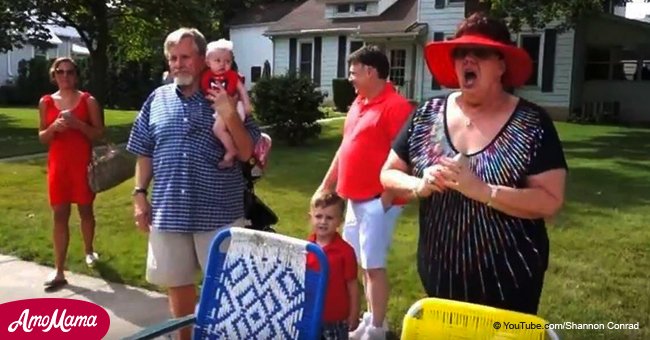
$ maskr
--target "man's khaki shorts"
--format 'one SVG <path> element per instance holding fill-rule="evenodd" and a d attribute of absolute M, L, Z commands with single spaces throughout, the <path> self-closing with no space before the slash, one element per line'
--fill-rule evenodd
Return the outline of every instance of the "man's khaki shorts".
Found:
<path fill-rule="evenodd" d="M 153 229 L 149 232 L 146 279 L 149 283 L 164 287 L 177 287 L 195 284 L 198 270 L 204 271 L 207 265 L 209 251 L 213 238 L 226 227 L 212 231 L 192 233 L 165 232 Z M 246 219 L 238 219 L 229 226 L 241 227 L 245 226 Z"/>

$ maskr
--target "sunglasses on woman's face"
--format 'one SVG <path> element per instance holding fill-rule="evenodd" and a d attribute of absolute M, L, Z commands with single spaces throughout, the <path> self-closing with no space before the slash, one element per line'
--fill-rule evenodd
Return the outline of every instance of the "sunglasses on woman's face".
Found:
<path fill-rule="evenodd" d="M 455 59 L 462 59 L 471 54 L 477 58 L 484 60 L 496 55 L 496 56 L 500 56 L 499 52 L 493 49 L 484 47 L 459 47 L 454 49 L 451 56 Z"/>
<path fill-rule="evenodd" d="M 55 72 L 57 75 L 61 75 L 65 74 L 71 76 L 76 74 L 76 71 L 73 69 L 56 69 Z"/>

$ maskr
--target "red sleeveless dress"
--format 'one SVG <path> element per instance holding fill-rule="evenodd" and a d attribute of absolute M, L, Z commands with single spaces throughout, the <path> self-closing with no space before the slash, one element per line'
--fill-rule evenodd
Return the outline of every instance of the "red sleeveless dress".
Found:
<path fill-rule="evenodd" d="M 49 200 L 52 206 L 61 204 L 74 203 L 81 205 L 86 205 L 92 203 L 95 197 L 88 184 L 87 169 L 92 157 L 92 143 L 81 131 L 71 128 L 61 132 L 56 132 L 49 146 L 47 169 L 48 177 Z M 87 101 L 90 95 L 82 91 L 79 102 L 71 111 L 76 118 L 90 125 L 90 119 Z M 56 107 L 54 99 L 49 95 L 44 95 L 43 99 L 46 107 L 46 126 L 51 125 L 60 114 L 60 110 Z"/>

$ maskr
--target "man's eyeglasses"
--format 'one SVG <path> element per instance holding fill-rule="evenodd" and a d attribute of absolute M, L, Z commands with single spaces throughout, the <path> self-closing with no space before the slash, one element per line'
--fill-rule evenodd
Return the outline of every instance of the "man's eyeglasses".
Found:
<path fill-rule="evenodd" d="M 55 72 L 57 75 L 61 75 L 65 74 L 71 76 L 76 74 L 76 71 L 73 69 L 56 69 Z"/>
<path fill-rule="evenodd" d="M 498 51 L 490 48 L 482 47 L 459 47 L 454 49 L 451 56 L 455 59 L 462 59 L 471 54 L 477 58 L 484 60 L 496 55 L 500 57 L 502 55 Z"/>

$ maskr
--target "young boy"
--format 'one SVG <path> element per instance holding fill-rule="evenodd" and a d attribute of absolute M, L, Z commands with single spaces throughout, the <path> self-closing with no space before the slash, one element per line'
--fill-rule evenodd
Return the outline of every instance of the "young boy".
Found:
<path fill-rule="evenodd" d="M 310 208 L 310 222 L 312 230 L 308 240 L 317 244 L 322 248 L 327 257 L 329 265 L 329 278 L 323 314 L 322 333 L 322 339 L 332 340 L 337 339 L 348 339 L 348 331 L 356 329 L 359 319 L 359 296 L 357 276 L 357 262 L 354 250 L 348 243 L 343 240 L 337 230 L 343 222 L 345 206 L 345 201 L 334 193 L 324 193 L 320 195 L 316 195 L 312 200 Z M 311 269 L 318 270 L 318 264 L 314 255 L 310 254 L 307 260 L 307 266 Z"/>
<path fill-rule="evenodd" d="M 209 69 L 203 74 L 201 81 L 201 88 L 205 91 L 208 89 L 215 87 L 214 83 L 218 82 L 226 91 L 230 96 L 234 97 L 237 103 L 237 110 L 243 122 L 248 114 L 252 111 L 251 109 L 250 98 L 245 87 L 242 82 L 238 73 L 232 69 L 233 59 L 234 59 L 232 42 L 221 38 L 220 40 L 207 44 L 206 53 L 206 63 Z M 215 113 L 215 122 L 213 126 L 213 131 L 215 135 L 223 144 L 225 149 L 225 153 L 219 166 L 223 168 L 232 166 L 237 152 L 233 140 L 226 127 L 219 115 Z"/>

